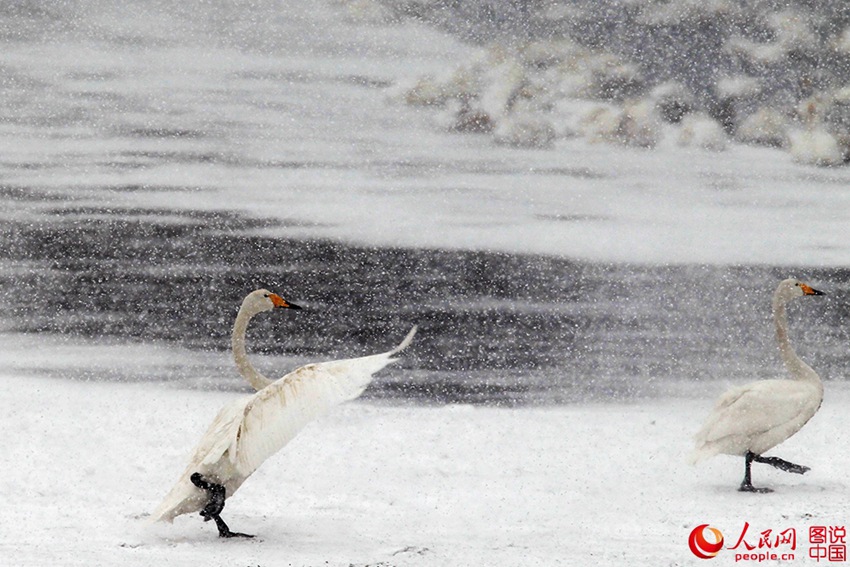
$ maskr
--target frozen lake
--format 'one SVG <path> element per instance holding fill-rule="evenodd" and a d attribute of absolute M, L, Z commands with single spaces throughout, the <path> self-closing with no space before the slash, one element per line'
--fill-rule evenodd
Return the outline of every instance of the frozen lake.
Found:
<path fill-rule="evenodd" d="M 514 404 L 648 396 L 680 388 L 682 382 L 772 377 L 779 373 L 768 295 L 786 272 L 776 267 L 654 266 L 594 263 L 542 256 L 473 251 L 366 247 L 320 241 L 249 235 L 252 221 L 233 216 L 127 210 L 75 209 L 65 204 L 47 222 L 8 223 L 12 237 L 1 243 L 7 363 L 22 371 L 100 380 L 163 381 L 201 388 L 244 388 L 229 359 L 229 332 L 244 290 L 261 286 L 285 291 L 287 298 L 307 308 L 301 312 L 274 313 L 255 319 L 248 333 L 252 350 L 270 355 L 259 363 L 276 376 L 297 363 L 381 351 L 396 343 L 414 322 L 421 330 L 399 367 L 388 370 L 367 393 L 376 397 Z M 831 295 L 791 304 L 792 330 L 800 352 L 826 379 L 843 379 L 847 361 L 847 270 L 809 268 L 804 272 Z M 116 347 L 126 341 L 134 348 L 188 349 L 197 355 L 181 357 L 154 350 L 147 356 L 130 356 Z M 73 363 L 77 350 L 90 343 L 103 362 Z M 47 359 L 38 354 L 47 348 L 54 354 Z"/>
<path fill-rule="evenodd" d="M 449 19 L 436 26 L 393 15 L 386 4 L 424 10 L 439 3 L 365 0 L 112 3 L 103 0 L 57 2 L 5 2 L 0 27 L 0 397 L 8 447 L 0 455 L 5 506 L 0 507 L 0 564 L 251 565 L 696 565 L 686 541 L 693 527 L 709 521 L 732 539 L 750 524 L 753 543 L 761 530 L 799 529 L 798 559 L 806 556 L 808 527 L 841 524 L 847 495 L 848 305 L 850 298 L 850 169 L 800 166 L 784 151 L 735 144 L 718 153 L 680 147 L 667 136 L 652 151 L 559 136 L 546 148 L 524 149 L 495 144 L 493 136 L 447 132 L 438 109 L 401 105 L 393 89 L 410 78 L 445 74 L 484 49 L 460 42 L 467 34 Z M 230 359 L 230 328 L 243 295 L 263 285 L 305 308 L 259 315 L 248 330 L 248 349 L 257 368 L 274 377 L 304 362 L 365 354 L 394 346 L 414 323 L 421 329 L 398 363 L 381 372 L 363 398 L 312 424 L 250 479 L 224 511 L 234 528 L 258 534 L 256 540 L 222 541 L 195 515 L 151 527 L 145 521 L 185 463 L 186 456 L 217 409 L 247 389 Z M 780 278 L 796 276 L 829 294 L 789 305 L 790 333 L 798 352 L 826 381 L 823 409 L 777 453 L 813 468 L 803 478 L 758 466 L 756 482 L 777 489 L 773 495 L 739 494 L 741 458 L 721 457 L 694 469 L 684 463 L 700 421 L 725 387 L 783 374 L 771 323 L 770 296 Z M 445 2 L 456 10 L 497 2 Z M 536 3 L 516 2 L 513 18 Z"/>
<path fill-rule="evenodd" d="M 434 112 L 390 101 L 387 88 L 405 78 L 444 71 L 478 50 L 424 24 L 375 16 L 360 3 L 234 3 L 211 11 L 204 4 L 159 2 L 141 9 L 94 1 L 51 7 L 28 2 L 10 12 L 2 38 L 0 124 L 0 294 L 5 364 L 21 372 L 112 380 L 157 380 L 205 388 L 240 388 L 227 356 L 229 327 L 243 294 L 264 285 L 309 308 L 304 314 L 258 319 L 248 338 L 272 375 L 305 360 L 357 355 L 392 344 L 415 322 L 423 329 L 399 368 L 387 372 L 368 395 L 419 400 L 534 403 L 653 395 L 695 380 L 730 380 L 771 376 L 780 371 L 773 344 L 768 301 L 776 281 L 793 274 L 830 293 L 830 298 L 793 306 L 791 326 L 801 354 L 828 379 L 843 379 L 846 362 L 847 269 L 850 259 L 848 169 L 801 167 L 780 151 L 737 146 L 718 154 L 666 145 L 644 151 L 563 138 L 548 149 L 517 149 L 495 145 L 489 137 L 447 133 L 436 125 Z M 68 356 L 45 359 L 38 354 L 46 341 Z"/>

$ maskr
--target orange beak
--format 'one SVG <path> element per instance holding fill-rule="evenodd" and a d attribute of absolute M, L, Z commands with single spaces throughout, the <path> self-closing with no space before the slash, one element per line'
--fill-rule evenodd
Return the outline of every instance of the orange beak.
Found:
<path fill-rule="evenodd" d="M 290 303 L 285 300 L 280 296 L 276 294 L 270 294 L 269 297 L 273 303 L 276 308 L 303 309 L 296 304 Z"/>
<path fill-rule="evenodd" d="M 801 284 L 801 286 L 800 286 L 803 291 L 805 295 L 825 295 L 823 292 L 816 290 L 809 286 L 805 284 Z"/>

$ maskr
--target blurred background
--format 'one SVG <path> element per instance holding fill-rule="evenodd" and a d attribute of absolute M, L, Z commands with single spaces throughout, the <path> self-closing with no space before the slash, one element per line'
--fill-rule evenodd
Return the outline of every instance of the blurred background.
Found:
<path fill-rule="evenodd" d="M 260 286 L 277 291 L 306 310 L 259 316 L 249 330 L 249 349 L 266 375 L 280 376 L 296 364 L 385 350 L 398 342 L 413 323 L 421 325 L 414 345 L 366 393 L 374 399 L 427 403 L 545 404 L 692 394 L 702 386 L 782 375 L 771 323 L 770 296 L 780 278 L 798 276 L 830 295 L 791 304 L 791 334 L 800 354 L 828 381 L 846 377 L 850 187 L 850 9 L 840 2 L 619 1 L 555 2 L 365 0 L 205 2 L 163 0 L 122 6 L 103 0 L 47 2 L 0 0 L 0 365 L 15 373 L 87 380 L 155 381 L 166 387 L 246 389 L 229 359 L 230 329 L 243 295 Z"/>

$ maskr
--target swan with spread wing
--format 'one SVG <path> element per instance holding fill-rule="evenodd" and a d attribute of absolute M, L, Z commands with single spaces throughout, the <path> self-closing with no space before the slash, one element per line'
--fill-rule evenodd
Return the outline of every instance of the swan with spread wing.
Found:
<path fill-rule="evenodd" d="M 359 396 L 371 381 L 372 375 L 394 360 L 392 356 L 408 346 L 417 330 L 414 326 L 398 347 L 384 353 L 356 358 L 311 364 L 298 368 L 276 381 L 266 378 L 249 363 L 245 346 L 245 339 L 248 322 L 257 314 L 277 308 L 302 309 L 264 288 L 250 293 L 242 303 L 233 328 L 232 345 L 235 362 L 241 374 L 257 391 L 222 408 L 198 444 L 185 471 L 152 516 L 153 521 L 171 521 L 179 515 L 197 512 L 207 520 L 215 520 L 221 537 L 253 537 L 246 534 L 231 531 L 220 516 L 225 502 L 264 461 L 283 447 L 308 423 L 328 411 L 332 406 Z"/>
<path fill-rule="evenodd" d="M 739 490 L 746 492 L 772 492 L 769 488 L 755 488 L 751 481 L 751 462 L 768 464 L 786 472 L 803 474 L 810 469 L 776 457 L 764 457 L 763 454 L 795 434 L 813 417 L 821 405 L 824 391 L 822 382 L 817 373 L 798 356 L 789 340 L 785 304 L 798 297 L 825 295 L 793 277 L 780 282 L 773 296 L 772 305 L 777 339 L 781 356 L 792 379 L 762 380 L 731 389 L 721 396 L 702 428 L 696 435 L 696 446 L 690 460 L 695 463 L 718 454 L 738 455 L 745 457 L 745 475 Z"/>

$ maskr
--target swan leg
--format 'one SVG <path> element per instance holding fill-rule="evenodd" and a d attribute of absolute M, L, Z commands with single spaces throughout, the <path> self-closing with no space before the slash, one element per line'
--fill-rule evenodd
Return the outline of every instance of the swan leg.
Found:
<path fill-rule="evenodd" d="M 252 538 L 255 536 L 253 535 L 237 532 L 232 532 L 224 521 L 219 515 L 214 515 L 213 519 L 216 523 L 217 527 L 219 531 L 219 537 L 230 538 L 235 537 L 239 537 Z"/>
<path fill-rule="evenodd" d="M 209 493 L 209 499 L 205 507 L 201 510 L 200 514 L 204 519 L 204 521 L 214 520 L 217 526 L 220 537 L 228 538 L 235 537 L 244 537 L 251 538 L 255 536 L 237 532 L 232 532 L 224 521 L 220 516 L 220 514 L 224 507 L 226 496 L 226 490 L 224 486 L 220 484 L 210 482 L 202 477 L 198 472 L 191 474 L 190 481 L 199 488 Z"/>
<path fill-rule="evenodd" d="M 193 473 L 190 478 L 191 482 L 199 488 L 209 493 L 209 499 L 205 507 L 201 510 L 200 515 L 204 517 L 204 521 L 208 521 L 214 517 L 219 515 L 223 509 L 226 497 L 226 492 L 224 486 L 214 483 L 209 482 L 198 473 Z"/>
<path fill-rule="evenodd" d="M 767 464 L 784 471 L 796 474 L 803 474 L 811 469 L 805 466 L 795 464 L 777 457 L 764 457 L 757 455 L 752 459 L 756 462 Z"/>
<path fill-rule="evenodd" d="M 745 454 L 745 473 L 744 478 L 738 490 L 742 492 L 765 493 L 773 492 L 772 489 L 764 487 L 753 487 L 751 480 L 751 463 L 755 460 L 757 461 L 763 457 L 749 451 Z"/>

